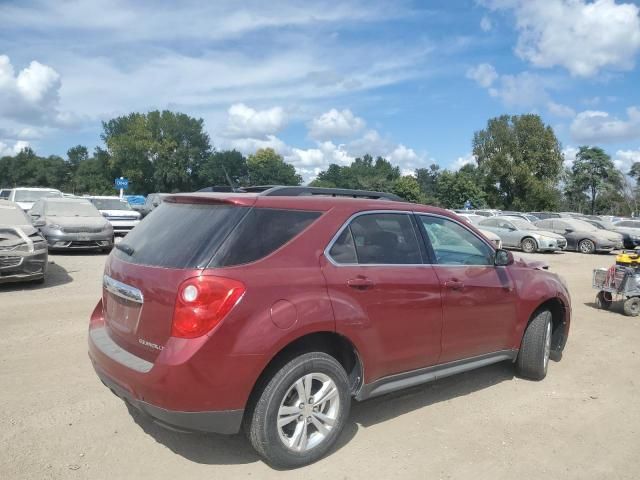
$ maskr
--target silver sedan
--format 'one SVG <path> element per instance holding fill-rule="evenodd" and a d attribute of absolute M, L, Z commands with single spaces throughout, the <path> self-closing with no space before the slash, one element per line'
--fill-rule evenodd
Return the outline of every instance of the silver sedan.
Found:
<path fill-rule="evenodd" d="M 551 251 L 562 250 L 566 247 L 567 243 L 566 239 L 561 235 L 548 231 L 543 230 L 525 220 L 516 218 L 495 217 L 480 221 L 478 225 L 480 228 L 488 230 L 496 234 L 501 238 L 504 248 L 515 248 L 520 249 L 526 253 L 532 253 L 538 251 Z"/>

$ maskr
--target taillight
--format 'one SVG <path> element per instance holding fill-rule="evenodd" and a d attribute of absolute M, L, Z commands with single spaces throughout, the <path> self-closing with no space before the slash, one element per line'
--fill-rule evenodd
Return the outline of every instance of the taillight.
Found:
<path fill-rule="evenodd" d="M 229 312 L 238 302 L 245 292 L 245 285 L 238 281 L 221 277 L 207 276 L 201 276 L 188 279 L 181 284 L 179 288 L 174 311 L 172 327 L 172 337 L 193 338 L 201 336 L 212 330 Z"/>

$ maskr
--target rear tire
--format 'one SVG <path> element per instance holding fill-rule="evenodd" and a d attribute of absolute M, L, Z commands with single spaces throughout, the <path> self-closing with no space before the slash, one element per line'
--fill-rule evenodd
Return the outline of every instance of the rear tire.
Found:
<path fill-rule="evenodd" d="M 538 247 L 537 243 L 534 238 L 527 237 L 522 240 L 521 244 L 521 248 L 524 253 L 533 253 L 537 251 Z"/>
<path fill-rule="evenodd" d="M 518 375 L 534 380 L 541 380 L 546 377 L 551 348 L 552 324 L 552 313 L 548 310 L 542 310 L 536 313 L 525 330 L 516 362 L 516 368 Z"/>
<path fill-rule="evenodd" d="M 612 304 L 612 300 L 610 297 L 611 293 L 607 295 L 607 292 L 602 291 L 597 294 L 595 302 L 598 309 L 609 310 Z"/>
<path fill-rule="evenodd" d="M 318 351 L 298 356 L 281 367 L 268 381 L 245 420 L 245 431 L 251 444 L 258 454 L 271 466 L 281 468 L 296 468 L 315 462 L 327 453 L 335 443 L 345 424 L 349 414 L 351 398 L 347 374 L 338 361 L 330 355 Z"/>
<path fill-rule="evenodd" d="M 588 239 L 582 239 L 578 244 L 578 249 L 581 253 L 586 254 L 592 254 L 594 253 L 596 248 L 594 242 Z"/>
<path fill-rule="evenodd" d="M 640 314 L 640 297 L 630 297 L 623 303 L 623 308 L 625 315 L 635 317 Z"/>

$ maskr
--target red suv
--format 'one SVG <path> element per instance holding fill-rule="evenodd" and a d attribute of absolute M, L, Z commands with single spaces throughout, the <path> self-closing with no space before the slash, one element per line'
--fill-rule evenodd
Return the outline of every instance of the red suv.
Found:
<path fill-rule="evenodd" d="M 497 249 L 472 226 L 446 210 L 398 201 L 397 197 L 379 193 L 296 187 L 276 187 L 257 193 L 200 193 L 171 195 L 120 243 L 108 258 L 103 277 L 103 295 L 90 318 L 89 353 L 98 376 L 114 393 L 161 424 L 179 430 L 235 434 L 243 428 L 255 449 L 271 466 L 297 467 L 317 460 L 333 446 L 347 419 L 352 399 L 362 400 L 500 361 L 513 361 L 520 376 L 541 380 L 546 374 L 550 352 L 562 352 L 568 334 L 571 309 L 568 288 L 559 276 Z"/>

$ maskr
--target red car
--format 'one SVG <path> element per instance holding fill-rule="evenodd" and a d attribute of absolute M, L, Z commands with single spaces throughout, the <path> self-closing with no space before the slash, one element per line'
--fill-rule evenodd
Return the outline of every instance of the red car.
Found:
<path fill-rule="evenodd" d="M 396 197 L 378 193 L 295 187 L 277 187 L 256 193 L 200 193 L 171 195 L 120 243 L 108 258 L 104 273 L 102 298 L 90 318 L 89 354 L 98 376 L 114 393 L 161 424 L 174 429 L 232 434 L 244 429 L 256 451 L 272 466 L 292 468 L 316 461 L 332 447 L 346 422 L 352 399 L 362 400 L 497 362 L 512 361 L 520 375 L 537 380 L 545 378 L 550 352 L 561 353 L 567 340 L 571 311 L 568 289 L 560 277 L 498 249 L 471 225 L 446 210 L 397 201 Z"/>

